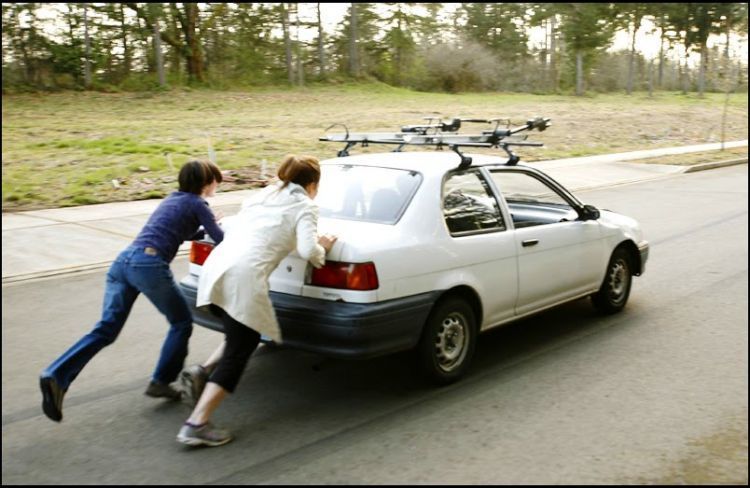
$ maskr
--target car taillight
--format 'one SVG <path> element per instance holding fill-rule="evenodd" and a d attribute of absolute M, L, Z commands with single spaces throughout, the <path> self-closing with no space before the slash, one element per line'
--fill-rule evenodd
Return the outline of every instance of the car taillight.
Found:
<path fill-rule="evenodd" d="M 213 249 L 214 245 L 210 243 L 206 242 L 193 241 L 190 250 L 189 259 L 191 263 L 199 265 L 203 265 L 206 259 Z"/>
<path fill-rule="evenodd" d="M 356 290 L 372 290 L 377 289 L 379 285 L 376 271 L 374 263 L 370 262 L 366 263 L 351 263 L 330 261 L 326 261 L 325 265 L 320 268 L 312 268 L 309 285 L 333 288 Z"/>

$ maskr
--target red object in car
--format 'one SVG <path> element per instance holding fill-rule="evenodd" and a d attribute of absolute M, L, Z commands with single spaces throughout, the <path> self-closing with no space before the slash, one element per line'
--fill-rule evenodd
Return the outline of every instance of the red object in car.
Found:
<path fill-rule="evenodd" d="M 373 290 L 378 288 L 379 284 L 377 274 L 374 263 L 370 262 L 366 263 L 351 263 L 330 261 L 326 261 L 325 265 L 318 269 L 313 268 L 309 285 L 333 288 L 356 290 Z"/>
<path fill-rule="evenodd" d="M 214 245 L 208 242 L 197 241 L 193 241 L 191 245 L 189 259 L 191 263 L 199 265 L 203 265 L 206 259 L 213 249 Z"/>

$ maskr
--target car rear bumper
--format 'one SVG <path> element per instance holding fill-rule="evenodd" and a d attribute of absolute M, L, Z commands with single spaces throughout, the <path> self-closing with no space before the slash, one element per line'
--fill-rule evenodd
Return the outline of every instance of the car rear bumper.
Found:
<path fill-rule="evenodd" d="M 440 292 L 432 292 L 381 302 L 364 304 L 332 301 L 273 292 L 269 292 L 281 330 L 284 346 L 295 348 L 337 357 L 368 358 L 410 349 L 418 343 L 424 323 Z M 191 309 L 196 324 L 218 331 L 223 331 L 222 321 L 206 307 L 196 308 L 196 287 L 192 278 L 188 277 L 178 284 Z"/>

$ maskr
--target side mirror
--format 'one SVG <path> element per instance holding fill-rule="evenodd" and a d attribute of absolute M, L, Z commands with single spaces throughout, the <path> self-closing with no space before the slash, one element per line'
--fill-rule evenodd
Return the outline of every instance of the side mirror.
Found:
<path fill-rule="evenodd" d="M 595 220 L 599 219 L 600 213 L 598 209 L 592 205 L 587 204 L 583 206 L 583 207 L 580 213 L 581 220 Z"/>

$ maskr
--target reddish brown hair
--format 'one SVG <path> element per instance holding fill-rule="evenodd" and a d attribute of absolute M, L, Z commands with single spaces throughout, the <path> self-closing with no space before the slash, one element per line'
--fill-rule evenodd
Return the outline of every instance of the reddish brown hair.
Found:
<path fill-rule="evenodd" d="M 287 155 L 282 162 L 277 173 L 279 178 L 284 184 L 282 188 L 286 187 L 291 182 L 306 188 L 310 183 L 318 183 L 321 175 L 319 162 L 316 157 L 304 155 Z"/>

